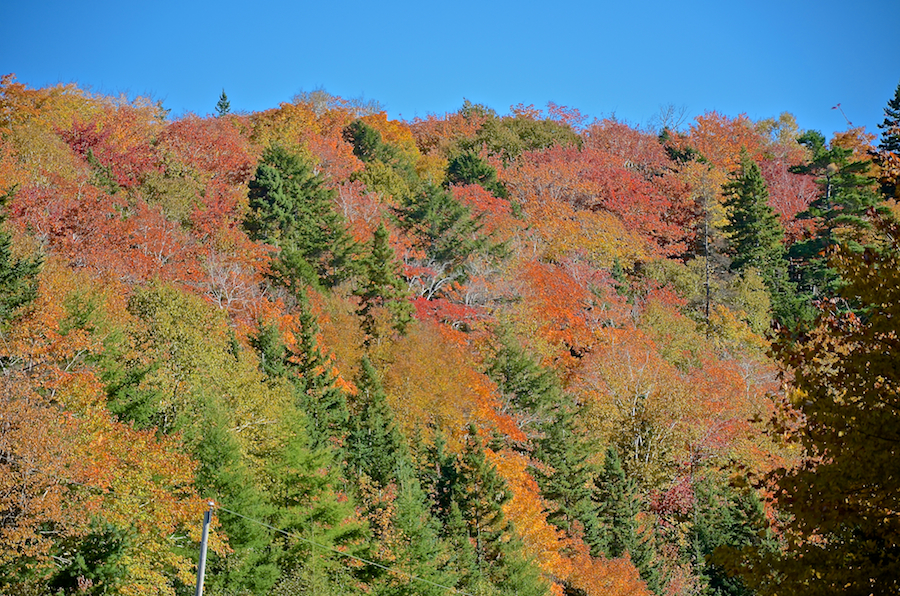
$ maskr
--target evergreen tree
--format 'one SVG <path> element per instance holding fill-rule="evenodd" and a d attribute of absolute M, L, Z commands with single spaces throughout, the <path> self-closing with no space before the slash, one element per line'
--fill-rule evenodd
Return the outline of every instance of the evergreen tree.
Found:
<path fill-rule="evenodd" d="M 346 394 L 336 383 L 336 378 L 331 358 L 323 352 L 318 339 L 320 331 L 317 321 L 311 312 L 305 292 L 297 296 L 299 301 L 298 329 L 294 330 L 296 344 L 289 349 L 284 343 L 277 328 L 270 325 L 263 325 L 255 336 L 250 338 L 251 345 L 257 350 L 262 370 L 272 377 L 286 379 L 290 384 L 296 405 L 307 416 L 305 421 L 311 449 L 342 447 L 349 419 L 349 413 Z"/>
<path fill-rule="evenodd" d="M 882 137 L 878 147 L 883 151 L 900 154 L 900 83 L 898 85 L 893 98 L 888 101 L 887 107 L 884 108 L 885 118 L 883 122 L 877 126 L 882 130 Z"/>
<path fill-rule="evenodd" d="M 607 450 L 603 471 L 595 479 L 596 490 L 595 497 L 601 529 L 603 536 L 594 555 L 602 553 L 609 557 L 621 557 L 627 552 L 650 589 L 655 592 L 660 585 L 651 537 L 640 531 L 637 516 L 640 511 L 640 501 L 634 482 L 627 478 L 615 446 L 610 446 Z"/>
<path fill-rule="evenodd" d="M 362 327 L 367 335 L 367 344 L 379 335 L 376 319 L 377 310 L 383 307 L 391 315 L 392 325 L 395 330 L 402 334 L 412 320 L 412 305 L 394 259 L 394 253 L 388 241 L 388 231 L 383 225 L 379 225 L 372 240 L 371 251 L 361 263 L 362 273 L 360 283 L 353 293 L 360 298 L 360 305 L 356 313 L 362 318 Z"/>
<path fill-rule="evenodd" d="M 505 187 L 498 179 L 496 169 L 484 160 L 475 152 L 470 150 L 462 152 L 450 158 L 447 169 L 447 180 L 449 184 L 478 184 L 498 198 L 508 198 L 508 192 Z"/>
<path fill-rule="evenodd" d="M 888 198 L 900 198 L 900 185 L 898 181 L 900 177 L 900 85 L 899 83 L 893 98 L 889 101 L 887 106 L 884 110 L 885 114 L 885 120 L 877 126 L 882 130 L 879 148 L 878 160 L 882 171 L 881 189 L 883 195 Z"/>
<path fill-rule="evenodd" d="M 18 309 L 32 301 L 37 296 L 37 276 L 41 264 L 39 260 L 15 259 L 12 254 L 12 243 L 10 234 L 3 228 L 7 218 L 6 211 L 6 206 L 13 197 L 14 189 L 0 196 L 0 329 L 10 320 Z"/>
<path fill-rule="evenodd" d="M 729 251 L 732 261 L 732 269 L 741 270 L 751 266 L 757 268 L 768 281 L 774 279 L 783 260 L 783 231 L 777 216 L 768 203 L 769 195 L 765 181 L 758 166 L 745 151 L 741 151 L 741 164 L 732 179 L 724 188 L 727 198 L 725 204 L 729 211 L 729 222 L 724 229 L 730 234 Z"/>
<path fill-rule="evenodd" d="M 725 228 L 729 235 L 729 253 L 732 258 L 731 270 L 744 271 L 752 267 L 759 272 L 768 289 L 775 319 L 780 323 L 793 328 L 803 317 L 795 289 L 789 281 L 783 241 L 783 229 L 774 210 L 768 205 L 769 193 L 758 165 L 742 150 L 740 165 L 732 179 L 724 188 L 727 198 L 725 204 L 729 211 L 729 221 Z"/>
<path fill-rule="evenodd" d="M 703 478 L 693 482 L 694 502 L 690 539 L 695 551 L 693 563 L 706 584 L 706 592 L 712 596 L 752 596 L 753 592 L 738 574 L 734 573 L 735 563 L 749 550 L 774 552 L 777 546 L 769 531 L 762 502 L 753 490 L 748 487 L 741 489 L 735 488 L 726 483 L 707 478 Z"/>
<path fill-rule="evenodd" d="M 512 497 L 510 492 L 492 464 L 488 461 L 475 426 L 470 424 L 466 440 L 465 449 L 459 461 L 459 482 L 454 491 L 454 499 L 458 503 L 475 548 L 476 566 L 484 572 L 502 563 L 501 538 L 509 529 L 501 507 Z"/>
<path fill-rule="evenodd" d="M 230 113 L 230 102 L 223 88 L 220 97 L 216 105 L 217 116 L 220 117 L 224 116 Z"/>
<path fill-rule="evenodd" d="M 865 230 L 869 227 L 869 211 L 884 212 L 880 196 L 875 188 L 875 181 L 866 175 L 871 165 L 869 160 L 852 161 L 852 150 L 836 147 L 827 148 L 823 135 L 816 131 L 808 131 L 797 140 L 809 149 L 812 157 L 808 164 L 794 168 L 794 172 L 819 176 L 817 181 L 822 188 L 822 193 L 800 217 L 815 220 L 818 225 L 818 232 L 810 238 L 793 244 L 789 252 L 790 261 L 799 265 L 795 271 L 800 291 L 816 299 L 836 297 L 843 283 L 833 268 L 828 265 L 828 252 L 839 244 L 846 244 L 851 250 L 860 250 Z"/>
<path fill-rule="evenodd" d="M 602 531 L 596 508 L 593 503 L 591 485 L 597 474 L 589 459 L 592 450 L 576 429 L 576 412 L 573 406 L 561 404 L 537 441 L 533 457 L 541 464 L 533 467 L 532 473 L 540 488 L 541 494 L 553 507 L 548 512 L 548 521 L 571 536 L 579 536 L 595 552 L 602 542 Z"/>
<path fill-rule="evenodd" d="M 448 192 L 434 185 L 426 185 L 423 191 L 413 198 L 409 205 L 399 208 L 398 213 L 402 225 L 415 235 L 420 246 L 434 262 L 448 264 L 454 270 L 458 270 L 469 256 L 476 252 L 497 249 L 481 231 L 482 226 L 478 217 L 472 215 L 470 210 L 451 196 Z"/>
<path fill-rule="evenodd" d="M 364 547 L 368 529 L 356 519 L 354 502 L 337 488 L 341 485 L 339 469 L 332 458 L 330 448 L 313 448 L 306 436 L 304 415 L 297 411 L 294 417 L 287 416 L 281 421 L 285 428 L 287 438 L 282 448 L 267 458 L 265 468 L 267 493 L 274 512 L 270 520 L 271 525 L 290 533 L 290 536 L 278 535 L 275 540 L 280 544 L 279 564 L 283 570 L 302 570 L 302 575 L 308 578 L 322 578 L 334 586 L 347 581 L 346 561 L 321 548 L 341 549 L 357 556 L 366 554 Z"/>
<path fill-rule="evenodd" d="M 272 519 L 275 511 L 265 494 L 259 487 L 234 435 L 228 428 L 228 417 L 224 408 L 217 398 L 206 398 L 202 423 L 196 430 L 191 428 L 186 440 L 193 445 L 192 451 L 199 463 L 195 483 L 199 493 L 214 500 L 225 508 L 255 519 L 264 520 Z M 226 588 L 234 593 L 266 595 L 282 574 L 278 561 L 281 554 L 281 548 L 267 529 L 244 518 L 220 510 L 216 514 L 221 530 L 227 537 L 232 552 L 226 555 L 210 553 L 207 565 L 206 585 L 210 593 L 224 592 Z"/>
<path fill-rule="evenodd" d="M 350 474 L 356 476 L 364 474 L 382 488 L 393 482 L 402 463 L 412 464 L 403 438 L 395 423 L 394 418 L 377 373 L 368 358 L 364 356 L 357 384 L 359 392 L 355 400 L 357 404 L 354 414 L 350 420 L 349 431 L 346 438 L 347 468 Z"/>
<path fill-rule="evenodd" d="M 589 545 L 599 541 L 597 514 L 591 498 L 591 486 L 595 472 L 588 462 L 591 450 L 576 430 L 575 421 L 575 407 L 570 398 L 564 394 L 554 373 L 542 367 L 520 348 L 507 339 L 502 343 L 487 372 L 495 382 L 525 431 L 531 437 L 531 454 L 535 462 L 531 471 L 540 488 L 542 497 L 551 505 L 547 520 L 572 536 L 581 536 Z"/>
<path fill-rule="evenodd" d="M 275 146 L 267 149 L 249 186 L 250 210 L 245 221 L 245 227 L 252 239 L 263 241 L 281 249 L 273 265 L 277 280 L 296 294 L 300 292 L 305 284 L 320 284 L 333 285 L 350 275 L 355 246 L 343 219 L 333 208 L 334 191 L 324 186 L 322 179 L 312 171 L 309 165 L 282 147 Z"/>

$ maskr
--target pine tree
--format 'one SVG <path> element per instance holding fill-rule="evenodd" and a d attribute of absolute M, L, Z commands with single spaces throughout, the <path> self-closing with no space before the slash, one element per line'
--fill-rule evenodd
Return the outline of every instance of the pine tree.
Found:
<path fill-rule="evenodd" d="M 708 593 L 715 596 L 750 596 L 754 593 L 734 570 L 744 557 L 743 552 L 756 551 L 774 552 L 777 546 L 769 530 L 762 502 L 750 487 L 735 488 L 726 483 L 703 477 L 692 484 L 695 498 L 690 528 L 690 542 L 694 545 L 695 557 L 693 563 L 699 574 L 706 582 Z"/>
<path fill-rule="evenodd" d="M 350 275 L 355 246 L 342 217 L 333 208 L 334 190 L 327 188 L 320 177 L 312 172 L 310 166 L 294 154 L 279 146 L 267 148 L 249 186 L 250 210 L 244 224 L 251 238 L 265 242 L 280 249 L 273 266 L 277 280 L 296 294 L 307 284 L 317 285 L 321 283 L 333 285 Z"/>
<path fill-rule="evenodd" d="M 598 549 L 592 552 L 595 556 L 602 553 L 609 557 L 621 557 L 627 552 L 651 591 L 656 591 L 660 585 L 651 537 L 641 532 L 638 523 L 637 516 L 640 511 L 640 502 L 634 482 L 627 478 L 615 446 L 610 446 L 607 451 L 603 470 L 595 481 L 596 488 L 595 499 L 597 503 L 598 515 L 603 537 Z"/>
<path fill-rule="evenodd" d="M 216 111 L 218 117 L 222 117 L 230 113 L 230 102 L 223 88 L 220 97 L 216 105 Z"/>
<path fill-rule="evenodd" d="M 362 327 L 367 335 L 367 343 L 371 343 L 379 334 L 376 318 L 377 311 L 382 307 L 390 314 L 393 328 L 402 335 L 412 320 L 413 309 L 406 290 L 406 285 L 399 274 L 393 251 L 388 241 L 388 232 L 382 223 L 376 230 L 372 240 L 371 251 L 363 261 L 360 284 L 354 291 L 354 295 L 360 298 L 360 305 L 357 311 L 362 320 Z"/>
<path fill-rule="evenodd" d="M 541 495 L 554 506 L 548 513 L 548 521 L 571 536 L 580 536 L 588 546 L 595 550 L 602 541 L 602 533 L 596 507 L 593 502 L 591 487 L 597 472 L 589 461 L 591 450 L 575 427 L 576 410 L 561 403 L 550 422 L 544 428 L 543 434 L 536 442 L 534 459 L 541 464 L 533 467 L 532 473 L 540 488 Z"/>
<path fill-rule="evenodd" d="M 768 190 L 758 165 L 742 150 L 740 165 L 732 179 L 724 188 L 727 198 L 725 204 L 729 211 L 729 221 L 724 230 L 729 233 L 729 253 L 732 258 L 731 270 L 744 271 L 751 267 L 756 269 L 766 283 L 776 320 L 792 328 L 803 318 L 799 301 L 796 296 L 796 290 L 789 281 L 783 241 L 783 229 L 774 210 L 768 205 L 769 195 Z"/>
<path fill-rule="evenodd" d="M 7 218 L 6 211 L 6 206 L 13 197 L 14 189 L 0 196 L 0 328 L 11 319 L 16 311 L 33 300 L 37 294 L 37 277 L 41 264 L 40 260 L 17 259 L 13 257 L 11 235 L 3 228 Z"/>
<path fill-rule="evenodd" d="M 347 467 L 349 474 L 357 476 L 364 474 L 382 488 L 388 486 L 395 478 L 401 463 L 412 464 L 403 438 L 394 421 L 393 414 L 388 403 L 376 371 L 368 358 L 364 356 L 357 384 L 359 393 L 355 400 L 357 404 L 354 415 L 350 418 L 349 429 L 346 439 Z"/>
<path fill-rule="evenodd" d="M 893 98 L 888 103 L 884 109 L 885 115 L 884 121 L 877 126 L 882 130 L 882 137 L 878 147 L 883 151 L 900 154 L 900 83 L 898 85 Z"/>
<path fill-rule="evenodd" d="M 791 262 L 799 265 L 796 270 L 796 277 L 800 291 L 816 299 L 836 297 L 843 283 L 833 268 L 828 265 L 828 253 L 838 244 L 847 244 L 852 250 L 860 250 L 863 233 L 869 226 L 869 211 L 884 212 L 879 194 L 875 188 L 876 181 L 866 175 L 871 165 L 869 160 L 852 161 L 852 150 L 836 147 L 826 147 L 824 135 L 816 131 L 808 131 L 797 140 L 809 149 L 812 157 L 809 163 L 792 169 L 796 173 L 817 175 L 822 191 L 820 195 L 800 217 L 815 220 L 818 225 L 816 234 L 810 238 L 793 244 L 789 252 Z"/>

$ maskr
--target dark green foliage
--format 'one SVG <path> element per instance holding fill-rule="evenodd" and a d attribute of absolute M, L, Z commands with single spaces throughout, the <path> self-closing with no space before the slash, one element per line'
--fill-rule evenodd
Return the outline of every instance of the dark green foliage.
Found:
<path fill-rule="evenodd" d="M 265 472 L 269 480 L 267 495 L 273 510 L 272 525 L 287 532 L 293 536 L 276 535 L 276 542 L 280 544 L 279 565 L 286 570 L 304 568 L 310 573 L 323 575 L 336 583 L 345 572 L 345 560 L 327 553 L 315 544 L 331 548 L 343 548 L 352 554 L 362 555 L 364 541 L 367 535 L 366 527 L 355 520 L 354 503 L 348 496 L 337 491 L 341 481 L 338 466 L 331 456 L 331 450 L 326 447 L 319 448 L 311 445 L 307 438 L 304 418 L 299 411 L 294 419 L 287 418 L 281 421 L 289 433 L 283 449 L 267 458 Z"/>
<path fill-rule="evenodd" d="M 611 446 L 607 449 L 603 471 L 595 479 L 596 488 L 595 497 L 602 536 L 600 542 L 592 550 L 592 554 L 602 553 L 609 557 L 621 557 L 626 551 L 650 589 L 656 591 L 659 585 L 659 580 L 652 539 L 647 533 L 641 531 L 638 524 L 637 515 L 641 510 L 641 502 L 635 483 L 627 477 L 615 447 Z"/>
<path fill-rule="evenodd" d="M 473 151 L 465 151 L 450 158 L 447 169 L 447 178 L 449 183 L 461 185 L 468 184 L 478 184 L 496 196 L 502 198 L 508 198 L 508 192 L 505 187 L 498 179 L 496 169 L 489 164 Z"/>
<path fill-rule="evenodd" d="M 554 373 L 542 367 L 519 347 L 507 339 L 501 346 L 487 371 L 507 401 L 509 411 L 516 415 L 520 425 L 530 438 L 531 454 L 535 462 L 531 471 L 540 488 L 541 494 L 551 507 L 548 513 L 548 521 L 571 536 L 581 536 L 590 546 L 599 540 L 599 529 L 597 515 L 591 496 L 591 487 L 595 471 L 587 461 L 591 451 L 575 428 L 576 407 L 563 392 Z"/>
<path fill-rule="evenodd" d="M 812 158 L 809 164 L 795 168 L 795 172 L 819 176 L 818 182 L 822 188 L 821 194 L 800 217 L 814 219 L 819 227 L 816 235 L 806 240 L 793 244 L 789 252 L 791 261 L 799 266 L 794 271 L 800 290 L 816 299 L 835 297 L 843 283 L 836 272 L 827 262 L 828 252 L 839 244 L 846 243 L 854 250 L 860 250 L 860 231 L 867 229 L 870 210 L 884 211 L 874 180 L 866 176 L 871 164 L 868 160 L 852 162 L 852 151 L 838 147 L 827 148 L 822 134 L 816 131 L 808 131 L 797 140 L 811 151 Z"/>
<path fill-rule="evenodd" d="M 890 100 L 884 110 L 885 114 L 885 120 L 877 126 L 882 130 L 881 139 L 878 146 L 881 152 L 880 159 L 884 159 L 891 156 L 885 154 L 893 154 L 893 168 L 897 167 L 897 159 L 900 159 L 900 84 L 898 84 L 894 97 Z M 895 175 L 882 180 L 881 191 L 886 198 L 900 198 L 900 192 Z"/>
<path fill-rule="evenodd" d="M 381 133 L 361 120 L 355 120 L 344 129 L 343 138 L 353 146 L 354 155 L 364 162 L 380 161 L 387 164 L 394 162 L 398 154 L 393 147 L 383 142 Z"/>
<path fill-rule="evenodd" d="M 724 230 L 730 234 L 728 243 L 732 270 L 743 271 L 752 267 L 758 271 L 768 288 L 775 320 L 790 328 L 796 327 L 804 318 L 803 309 L 794 286 L 789 280 L 783 240 L 784 234 L 777 215 L 768 203 L 769 197 L 768 190 L 758 165 L 742 150 L 740 166 L 724 189 L 727 198 L 725 204 L 729 211 L 729 221 Z"/>
<path fill-rule="evenodd" d="M 769 530 L 762 502 L 754 491 L 748 487 L 734 488 L 727 483 L 708 478 L 695 480 L 693 487 L 695 501 L 691 521 L 691 542 L 694 548 L 694 564 L 705 581 L 708 594 L 715 596 L 752 596 L 753 592 L 739 575 L 732 573 L 736 562 L 751 550 L 774 552 L 777 545 Z"/>
<path fill-rule="evenodd" d="M 768 204 L 769 194 L 765 181 L 757 164 L 743 150 L 740 166 L 724 189 L 727 198 L 725 204 L 729 211 L 729 222 L 725 229 L 730 234 L 729 245 L 729 253 L 732 258 L 732 269 L 742 270 L 748 267 L 756 267 L 767 281 L 774 279 L 777 269 L 782 267 L 784 250 L 783 245 L 783 230 L 775 212 Z"/>
<path fill-rule="evenodd" d="M 388 404 L 378 374 L 367 357 L 363 357 L 361 370 L 357 383 L 359 392 L 355 399 L 354 414 L 351 418 L 345 443 L 347 456 L 346 461 L 347 469 L 351 477 L 365 475 L 381 487 L 385 487 L 393 481 L 402 462 L 410 463 L 409 455 L 403 438 L 394 421 L 393 413 Z"/>
<path fill-rule="evenodd" d="M 324 186 L 322 179 L 313 173 L 309 165 L 282 147 L 277 146 L 267 149 L 249 186 L 250 210 L 244 224 L 251 238 L 265 242 L 281 249 L 273 265 L 276 279 L 297 294 L 305 284 L 319 284 L 334 285 L 351 274 L 353 255 L 355 248 L 342 217 L 333 209 L 334 191 Z"/>
<path fill-rule="evenodd" d="M 394 253 L 388 241 L 388 230 L 382 224 L 376 229 L 372 242 L 370 253 L 361 261 L 361 279 L 353 294 L 361 299 L 357 314 L 362 318 L 362 327 L 369 341 L 377 335 L 375 315 L 378 308 L 383 307 L 390 313 L 393 327 L 398 333 L 405 333 L 406 328 L 412 320 L 413 308 L 406 290 L 406 285 L 400 274 Z"/>
<path fill-rule="evenodd" d="M 413 199 L 408 206 L 400 210 L 401 224 L 414 233 L 419 243 L 426 251 L 430 258 L 439 263 L 448 263 L 453 268 L 457 268 L 473 253 L 488 249 L 490 245 L 489 240 L 481 232 L 481 224 L 466 206 L 457 201 L 447 191 L 432 185 L 427 185 L 424 191 Z"/>
<path fill-rule="evenodd" d="M 216 106 L 216 113 L 218 117 L 224 116 L 230 113 L 231 109 L 230 106 L 230 102 L 223 88 Z"/>
<path fill-rule="evenodd" d="M 591 454 L 590 447 L 576 428 L 575 422 L 577 414 L 574 405 L 561 403 L 545 426 L 541 437 L 535 441 L 534 459 L 540 464 L 533 467 L 532 473 L 541 490 L 541 494 L 553 507 L 548 512 L 548 521 L 571 536 L 580 536 L 588 546 L 595 550 L 602 541 L 602 531 L 596 507 L 592 499 L 591 485 L 596 475 L 596 470 L 588 460 Z"/>
<path fill-rule="evenodd" d="M 60 591 L 67 594 L 103 595 L 116 593 L 119 581 L 125 577 L 126 570 L 121 560 L 129 540 L 128 532 L 113 525 L 94 522 L 90 533 L 83 537 L 71 539 L 58 545 L 58 553 L 54 556 L 61 564 L 60 569 L 49 582 L 49 586 L 53 593 Z"/>
<path fill-rule="evenodd" d="M 899 83 L 893 97 L 889 100 L 887 105 L 884 109 L 885 117 L 884 121 L 877 126 L 882 130 L 882 137 L 878 147 L 884 151 L 900 154 L 900 85 Z"/>
<path fill-rule="evenodd" d="M 562 392 L 558 380 L 552 371 L 542 367 L 510 338 L 501 339 L 501 344 L 491 362 L 487 372 L 496 383 L 513 410 L 526 415 L 534 420 L 532 432 L 544 427 L 549 418 L 550 411 L 562 401 Z"/>
<path fill-rule="evenodd" d="M 296 345 L 290 349 L 285 346 L 276 327 L 263 325 L 250 342 L 259 354 L 263 371 L 272 376 L 286 378 L 291 384 L 295 403 L 306 416 L 305 422 L 311 448 L 316 449 L 329 447 L 334 448 L 342 445 L 349 419 L 346 393 L 335 384 L 336 379 L 331 358 L 322 351 L 319 341 L 320 328 L 310 308 L 305 294 L 299 294 L 298 301 L 300 327 L 294 331 Z"/>
<path fill-rule="evenodd" d="M 37 277 L 41 264 L 39 260 L 15 259 L 12 254 L 12 247 L 11 236 L 3 227 L 6 220 L 6 205 L 13 198 L 14 189 L 0 197 L 0 329 L 13 317 L 17 310 L 34 300 L 37 294 Z"/>
<path fill-rule="evenodd" d="M 264 520 L 272 519 L 275 509 L 263 491 L 258 488 L 250 468 L 244 459 L 235 436 L 228 428 L 228 418 L 224 405 L 216 398 L 205 398 L 202 423 L 186 437 L 199 464 L 195 479 L 195 486 L 200 494 L 215 501 L 224 507 L 255 519 Z M 225 534 L 233 552 L 223 556 L 210 552 L 205 583 L 210 594 L 227 588 L 235 593 L 266 594 L 283 572 L 277 563 L 281 549 L 268 529 L 243 518 L 221 510 L 216 513 L 221 529 Z"/>
<path fill-rule="evenodd" d="M 501 506 L 511 498 L 511 494 L 494 467 L 487 459 L 474 426 L 469 426 L 465 449 L 459 461 L 459 482 L 454 491 L 456 501 L 467 526 L 470 538 L 474 541 L 477 567 L 484 570 L 499 565 L 502 553 L 500 546 L 503 533 L 509 531 Z"/>

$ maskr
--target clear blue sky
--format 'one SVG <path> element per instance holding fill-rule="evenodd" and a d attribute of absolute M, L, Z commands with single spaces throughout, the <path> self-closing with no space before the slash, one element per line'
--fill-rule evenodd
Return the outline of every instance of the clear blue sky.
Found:
<path fill-rule="evenodd" d="M 390 116 L 406 119 L 457 110 L 465 98 L 503 112 L 519 102 L 543 107 L 549 101 L 577 108 L 592 117 L 615 116 L 634 125 L 646 124 L 662 105 L 683 106 L 691 118 L 710 109 L 732 116 L 745 113 L 754 120 L 792 111 L 802 128 L 830 133 L 847 128 L 843 115 L 830 108 L 839 102 L 849 120 L 874 132 L 900 80 L 900 0 L 781 0 L 651 1 L 519 2 L 485 0 L 365 2 L 343 0 L 238 2 L 42 0 L 6 0 L 0 3 L 0 73 L 16 73 L 18 80 L 34 88 L 68 81 L 104 94 L 150 94 L 177 115 L 189 111 L 204 115 L 212 112 L 223 87 L 235 111 L 257 111 L 277 106 L 297 93 L 322 88 L 341 97 L 363 97 L 383 103 Z"/>

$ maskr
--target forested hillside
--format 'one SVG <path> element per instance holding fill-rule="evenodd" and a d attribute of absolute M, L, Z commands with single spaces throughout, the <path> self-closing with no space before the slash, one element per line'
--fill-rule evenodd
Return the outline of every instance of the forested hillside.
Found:
<path fill-rule="evenodd" d="M 900 89 L 888 99 L 880 135 L 854 127 L 831 138 L 800 129 L 790 113 L 759 121 L 708 112 L 683 127 L 636 128 L 614 120 L 594 120 L 565 106 L 514 106 L 507 115 L 465 100 L 459 111 L 409 122 L 389 120 L 377 105 L 314 92 L 260 113 L 232 113 L 224 91 L 213 115 L 171 118 L 157 102 L 92 95 L 71 85 L 31 90 L 8 75 L 0 89 L 0 595 L 98 594 L 169 595 L 193 594 L 203 513 L 215 503 L 204 592 L 211 596 L 314 594 L 531 596 L 841 594 L 900 594 L 900 225 Z"/>

